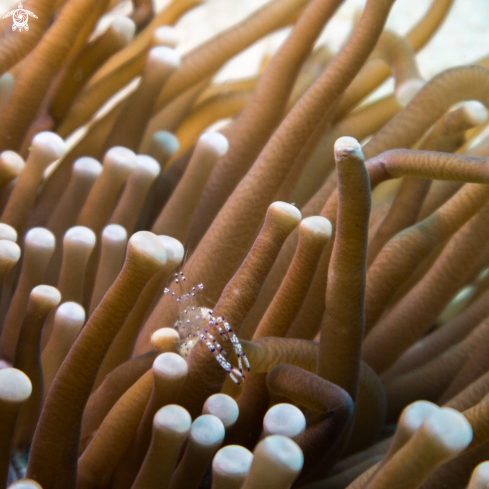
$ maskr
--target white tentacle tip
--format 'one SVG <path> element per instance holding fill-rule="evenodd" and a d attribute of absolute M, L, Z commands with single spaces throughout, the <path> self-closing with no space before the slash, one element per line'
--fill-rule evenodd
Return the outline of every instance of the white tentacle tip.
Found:
<path fill-rule="evenodd" d="M 276 211 L 287 216 L 291 218 L 299 223 L 302 216 L 300 210 L 292 204 L 280 201 L 277 201 L 272 203 L 269 207 L 268 211 Z"/>
<path fill-rule="evenodd" d="M 32 390 L 32 385 L 30 379 L 20 370 L 13 368 L 0 369 L 0 399 L 4 402 L 11 404 L 20 404 L 26 401 L 30 397 Z"/>
<path fill-rule="evenodd" d="M 422 428 L 425 428 L 431 435 L 437 439 L 439 444 L 444 447 L 447 451 L 453 455 L 457 454 L 464 450 L 470 443 L 473 437 L 472 427 L 465 417 L 459 412 L 451 408 L 442 408 L 430 415 L 423 424 Z"/>
<path fill-rule="evenodd" d="M 58 289 L 54 287 L 47 285 L 38 285 L 32 289 L 30 296 L 34 298 L 43 300 L 51 303 L 51 307 L 56 307 L 60 303 L 61 299 L 61 295 Z"/>
<path fill-rule="evenodd" d="M 155 44 L 162 45 L 172 48 L 176 48 L 179 42 L 179 38 L 175 28 L 168 26 L 161 26 L 156 29 L 153 33 L 153 39 Z"/>
<path fill-rule="evenodd" d="M 229 145 L 228 139 L 223 135 L 218 132 L 210 131 L 208 132 L 204 132 L 199 138 L 197 145 L 200 146 L 204 146 L 208 149 L 212 151 L 219 157 L 223 156 L 228 151 Z"/>
<path fill-rule="evenodd" d="M 402 83 L 398 86 L 395 92 L 396 99 L 401 106 L 406 106 L 415 96 L 423 87 L 425 84 L 424 80 L 417 78 L 412 78 L 414 79 L 409 79 Z"/>
<path fill-rule="evenodd" d="M 471 100 L 464 103 L 463 108 L 468 118 L 474 126 L 483 125 L 488 119 L 488 113 L 486 107 L 480 102 L 475 100 Z"/>
<path fill-rule="evenodd" d="M 54 249 L 56 240 L 52 232 L 45 228 L 40 227 L 31 228 L 26 234 L 24 242 L 26 247 L 45 248 L 50 249 Z"/>
<path fill-rule="evenodd" d="M 304 414 L 294 405 L 286 403 L 280 403 L 270 408 L 265 415 L 263 422 L 264 433 L 271 436 L 276 434 L 286 436 L 292 439 L 296 438 L 303 433 L 306 427 L 306 420 Z"/>
<path fill-rule="evenodd" d="M 128 241 L 127 250 L 136 253 L 137 255 L 149 257 L 163 265 L 167 263 L 167 256 L 165 248 L 160 239 L 154 234 L 148 231 L 139 231 L 131 236 Z"/>
<path fill-rule="evenodd" d="M 188 373 L 188 369 L 187 362 L 179 355 L 175 353 L 171 352 L 166 352 L 161 354 L 154 360 L 153 365 L 153 371 L 156 375 L 160 375 L 164 377 L 171 378 L 185 378 Z"/>
<path fill-rule="evenodd" d="M 191 417 L 187 410 L 178 405 L 170 404 L 159 409 L 155 414 L 153 424 L 156 429 L 166 430 L 176 434 L 186 435 L 189 431 L 191 427 L 192 421 Z"/>
<path fill-rule="evenodd" d="M 184 258 L 185 252 L 184 247 L 181 242 L 174 238 L 169 236 L 163 235 L 158 236 L 162 242 L 166 250 L 168 261 L 175 264 L 174 267 L 178 266 Z"/>
<path fill-rule="evenodd" d="M 201 415 L 194 421 L 190 430 L 190 438 L 198 445 L 206 447 L 220 445 L 224 439 L 225 429 L 223 424 L 220 419 L 213 415 Z"/>
<path fill-rule="evenodd" d="M 472 475 L 467 489 L 484 489 L 489 487 L 489 461 L 485 461 L 476 466 L 472 473 Z"/>
<path fill-rule="evenodd" d="M 127 232 L 124 227 L 117 224 L 110 224 L 105 226 L 102 232 L 102 241 L 107 241 L 116 243 L 119 242 L 125 242 L 127 239 Z"/>
<path fill-rule="evenodd" d="M 55 322 L 61 321 L 67 324 L 80 323 L 84 324 L 86 316 L 84 308 L 79 304 L 75 302 L 65 302 L 60 305 L 56 311 L 55 318 Z"/>
<path fill-rule="evenodd" d="M 412 434 L 417 431 L 428 416 L 440 409 L 437 405 L 428 401 L 421 400 L 413 403 L 404 408 L 399 419 L 399 423 Z"/>
<path fill-rule="evenodd" d="M 92 230 L 87 227 L 83 226 L 73 226 L 66 231 L 64 235 L 63 242 L 64 245 L 67 245 L 68 243 L 92 249 L 96 243 L 96 235 Z"/>
<path fill-rule="evenodd" d="M 239 414 L 239 409 L 238 405 L 234 399 L 227 395 L 218 393 L 211 396 L 207 399 L 203 407 L 203 414 L 211 414 L 218 417 L 222 422 L 225 428 L 229 428 L 237 421 Z"/>
<path fill-rule="evenodd" d="M 102 166 L 99 161 L 94 158 L 90 157 L 82 157 L 77 159 L 73 165 L 73 173 L 81 176 L 85 176 L 95 178 L 99 176 L 102 171 Z"/>
<path fill-rule="evenodd" d="M 0 239 L 0 259 L 5 262 L 9 262 L 13 265 L 19 260 L 21 253 L 20 247 L 14 242 L 10 240 L 4 239 Z"/>
<path fill-rule="evenodd" d="M 305 218 L 301 221 L 300 226 L 301 229 L 305 229 L 314 234 L 325 239 L 330 239 L 332 235 L 333 231 L 333 227 L 331 223 L 327 218 L 320 216 L 312 216 Z"/>
<path fill-rule="evenodd" d="M 243 447 L 238 445 L 229 445 L 216 452 L 212 464 L 213 473 L 214 472 L 224 476 L 242 477 L 246 476 L 250 469 L 253 459 L 253 455 L 250 451 Z"/>
<path fill-rule="evenodd" d="M 273 468 L 280 471 L 298 474 L 303 467 L 304 459 L 303 454 L 299 446 L 291 439 L 282 435 L 272 435 L 263 439 L 256 447 L 254 453 L 254 460 L 257 464 L 260 459 L 269 461 L 269 468 Z"/>
<path fill-rule="evenodd" d="M 135 153 L 131 150 L 125 147 L 121 146 L 114 146 L 107 151 L 104 157 L 104 167 L 110 167 L 119 169 L 124 172 L 128 175 L 133 171 L 136 166 L 137 162 L 137 158 Z"/>
<path fill-rule="evenodd" d="M 360 144 L 354 137 L 345 136 L 337 139 L 334 145 L 334 152 L 336 161 L 341 161 L 348 158 L 354 157 L 354 158 L 363 160 L 363 155 L 362 148 Z"/>
<path fill-rule="evenodd" d="M 111 27 L 117 34 L 119 34 L 124 44 L 127 44 L 133 39 L 136 32 L 136 26 L 133 20 L 128 17 L 124 16 L 117 16 L 113 21 Z"/>
<path fill-rule="evenodd" d="M 181 59 L 179 55 L 176 50 L 170 47 L 166 46 L 156 46 L 150 50 L 148 57 L 148 64 L 152 65 L 163 65 L 175 69 L 179 67 L 181 63 Z"/>
<path fill-rule="evenodd" d="M 66 152 L 66 146 L 64 141 L 61 137 L 54 133 L 49 131 L 44 131 L 35 135 L 31 144 L 31 154 L 34 155 L 41 154 L 43 157 L 43 163 L 48 164 L 60 158 Z"/>
<path fill-rule="evenodd" d="M 13 227 L 9 225 L 4 223 L 0 223 L 0 239 L 3 240 L 8 240 L 14 242 L 16 242 L 18 237 L 17 232 Z"/>

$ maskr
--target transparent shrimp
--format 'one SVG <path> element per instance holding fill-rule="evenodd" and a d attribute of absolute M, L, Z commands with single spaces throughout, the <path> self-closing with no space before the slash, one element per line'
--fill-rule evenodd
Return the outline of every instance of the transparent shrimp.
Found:
<path fill-rule="evenodd" d="M 179 305 L 178 318 L 174 325 L 180 337 L 179 353 L 187 360 L 192 349 L 199 340 L 203 341 L 221 367 L 227 372 L 229 376 L 236 384 L 241 385 L 238 379 L 244 378 L 243 369 L 243 364 L 249 373 L 250 365 L 239 340 L 224 317 L 214 317 L 211 310 L 197 305 L 196 293 L 204 289 L 202 283 L 184 294 L 177 296 L 171 289 L 165 288 L 164 293 L 173 295 Z M 221 341 L 230 341 L 238 360 L 238 368 L 234 368 L 226 358 L 226 352 L 218 341 L 209 331 L 211 327 L 218 331 Z M 175 284 L 181 285 L 186 279 L 181 271 L 180 274 L 175 274 Z"/>

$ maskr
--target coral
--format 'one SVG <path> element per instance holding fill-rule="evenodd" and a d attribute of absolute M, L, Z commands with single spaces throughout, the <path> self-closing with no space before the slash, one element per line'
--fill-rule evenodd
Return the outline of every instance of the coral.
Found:
<path fill-rule="evenodd" d="M 113 15 L 115 0 L 67 0 L 25 4 L 38 15 L 26 42 L 4 27 L 0 39 L 0 390 L 0 488 L 33 489 L 282 489 L 482 488 L 488 485 L 489 431 L 489 245 L 489 138 L 486 134 L 489 85 L 488 59 L 444 71 L 424 81 L 415 55 L 429 41 L 449 12 L 453 0 L 433 0 L 424 16 L 404 37 L 384 28 L 394 0 L 369 0 L 338 53 L 314 43 L 343 2 L 339 0 L 273 0 L 242 21 L 180 56 L 174 23 L 194 8 L 207 8 L 202 0 L 174 0 L 159 12 L 149 0 L 133 0 L 128 16 Z M 257 41 L 284 27 L 290 30 L 285 41 L 252 77 L 221 83 L 213 79 L 227 62 Z M 370 96 L 392 74 L 393 92 L 376 98 Z"/>

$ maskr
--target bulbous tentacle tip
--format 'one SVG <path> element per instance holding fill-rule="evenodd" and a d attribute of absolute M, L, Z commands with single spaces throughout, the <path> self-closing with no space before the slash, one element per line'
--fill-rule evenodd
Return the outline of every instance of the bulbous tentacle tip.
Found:
<path fill-rule="evenodd" d="M 165 327 L 157 330 L 152 334 L 151 339 L 151 345 L 158 353 L 162 353 L 171 351 L 172 349 L 176 351 L 178 347 L 177 343 L 180 339 L 178 332 L 173 328 L 169 327 Z"/>
<path fill-rule="evenodd" d="M 155 30 L 153 34 L 153 38 L 156 43 L 164 45 L 172 48 L 176 48 L 180 40 L 178 35 L 176 31 L 173 27 L 169 26 L 161 26 Z"/>
<path fill-rule="evenodd" d="M 121 146 L 112 146 L 106 153 L 104 157 L 104 165 L 112 166 L 118 168 L 121 172 L 123 169 L 127 169 L 127 176 L 135 169 L 137 162 L 137 158 L 135 153 L 131 150 L 125 147 Z"/>
<path fill-rule="evenodd" d="M 127 250 L 138 256 L 144 256 L 152 258 L 155 261 L 162 265 L 166 264 L 167 260 L 167 256 L 165 248 L 160 239 L 153 233 L 146 231 L 139 231 L 131 236 L 128 242 Z"/>
<path fill-rule="evenodd" d="M 204 132 L 199 138 L 197 145 L 200 146 L 204 146 L 210 151 L 214 152 L 217 157 L 221 157 L 227 152 L 229 147 L 229 143 L 226 137 L 218 132 L 210 131 L 208 132 Z"/>
<path fill-rule="evenodd" d="M 22 371 L 15 368 L 5 368 L 0 370 L 0 402 L 6 404 L 13 406 L 19 405 L 25 402 L 30 396 L 32 392 L 32 385 L 30 379 Z"/>
<path fill-rule="evenodd" d="M 133 20 L 128 17 L 122 16 L 117 16 L 113 21 L 111 27 L 117 34 L 119 34 L 125 44 L 129 43 L 133 38 L 136 32 L 136 26 Z"/>
<path fill-rule="evenodd" d="M 41 163 L 46 165 L 60 158 L 66 152 L 66 146 L 64 141 L 61 137 L 54 133 L 49 131 L 44 131 L 35 135 L 31 144 L 31 151 L 30 156 L 43 161 Z"/>
<path fill-rule="evenodd" d="M 56 309 L 55 321 L 62 322 L 69 326 L 73 324 L 75 325 L 80 323 L 84 323 L 86 318 L 85 310 L 82 306 L 75 302 L 65 302 L 58 307 L 57 311 Z"/>
<path fill-rule="evenodd" d="M 299 209 L 293 205 L 285 202 L 280 201 L 276 201 L 271 204 L 268 209 L 268 212 L 273 211 L 281 214 L 285 217 L 291 218 L 295 220 L 299 223 L 301 219 L 301 213 Z"/>
<path fill-rule="evenodd" d="M 463 109 L 465 112 L 468 120 L 475 126 L 481 125 L 487 122 L 488 118 L 488 113 L 486 107 L 480 102 L 476 100 L 472 100 L 464 103 L 463 105 Z"/>
<path fill-rule="evenodd" d="M 185 251 L 184 247 L 181 242 L 174 238 L 169 236 L 163 235 L 159 235 L 158 237 L 164 245 L 166 251 L 167 257 L 168 262 L 174 263 L 176 268 L 180 264 L 184 257 Z"/>
<path fill-rule="evenodd" d="M 303 228 L 307 230 L 315 235 L 323 237 L 325 239 L 330 239 L 332 235 L 333 231 L 333 227 L 331 222 L 327 218 L 320 216 L 312 216 L 305 218 L 301 221 L 300 226 L 301 230 Z"/>
<path fill-rule="evenodd" d="M 70 245 L 85 248 L 93 249 L 96 243 L 96 235 L 92 230 L 87 227 L 83 226 L 73 226 L 66 231 L 63 238 L 63 243 L 65 247 Z"/>
<path fill-rule="evenodd" d="M 228 445 L 228 446 L 221 448 L 214 457 L 212 464 L 212 468 L 214 476 L 229 477 L 245 477 L 249 472 L 253 459 L 253 455 L 250 451 L 243 447 L 238 445 Z"/>
<path fill-rule="evenodd" d="M 17 231 L 11 226 L 7 224 L 3 223 L 0 223 L 0 240 L 6 240 L 14 242 L 16 242 L 18 237 Z"/>
<path fill-rule="evenodd" d="M 192 421 L 191 417 L 187 410 L 178 405 L 170 404 L 159 409 L 155 415 L 153 424 L 157 429 L 169 431 L 173 433 L 179 433 L 184 434 L 188 433 L 191 427 Z"/>
<path fill-rule="evenodd" d="M 41 227 L 37 227 L 29 229 L 25 236 L 25 246 L 34 246 L 38 248 L 54 249 L 56 240 L 54 235 L 48 229 Z"/>
<path fill-rule="evenodd" d="M 86 156 L 77 159 L 73 165 L 73 173 L 79 176 L 85 176 L 89 177 L 91 176 L 95 178 L 99 176 L 102 171 L 102 166 L 99 161 L 94 158 Z"/>
<path fill-rule="evenodd" d="M 11 262 L 12 266 L 19 260 L 21 253 L 20 247 L 17 244 L 10 240 L 4 239 L 0 239 L 0 261 Z"/>
<path fill-rule="evenodd" d="M 396 99 L 401 106 L 406 106 L 415 96 L 423 87 L 425 84 L 424 80 L 418 78 L 414 78 L 405 81 L 397 87 L 395 94 L 396 95 Z"/>
<path fill-rule="evenodd" d="M 337 139 L 334 146 L 334 152 L 336 161 L 341 161 L 345 159 L 354 158 L 363 160 L 363 154 L 361 145 L 354 137 L 345 136 Z"/>
<path fill-rule="evenodd" d="M 428 401 L 416 401 L 405 408 L 400 416 L 399 423 L 401 425 L 412 434 L 416 432 L 428 416 L 440 409 L 436 404 Z"/>
<path fill-rule="evenodd" d="M 461 413 L 451 408 L 446 407 L 436 411 L 429 416 L 423 424 L 425 428 L 432 436 L 436 438 L 443 449 L 449 452 L 454 456 L 464 450 L 470 443 L 473 437 L 473 431 L 471 425 Z"/>
<path fill-rule="evenodd" d="M 150 50 L 147 63 L 152 67 L 156 68 L 162 66 L 166 68 L 175 69 L 179 67 L 181 63 L 181 59 L 176 50 L 170 47 L 166 46 L 156 46 Z"/>
<path fill-rule="evenodd" d="M 60 303 L 61 299 L 61 295 L 57 288 L 47 285 L 38 285 L 32 289 L 31 294 L 31 298 L 35 299 L 35 300 L 44 302 L 47 306 L 51 309 L 55 307 Z"/>

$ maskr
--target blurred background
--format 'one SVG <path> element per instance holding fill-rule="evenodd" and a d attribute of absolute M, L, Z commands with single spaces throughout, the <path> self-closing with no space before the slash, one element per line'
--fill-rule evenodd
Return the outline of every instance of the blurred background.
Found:
<path fill-rule="evenodd" d="M 472 62 L 489 53 L 489 0 L 455 0 L 454 5 L 445 23 L 429 44 L 418 56 L 421 73 L 426 78 L 430 78 L 435 74 L 448 67 Z M 177 50 L 183 54 L 210 37 L 236 23 L 269 1 L 267 0 L 206 0 L 202 6 L 191 11 L 177 24 L 177 29 L 181 36 L 181 43 Z M 287 29 L 257 43 L 228 63 L 218 75 L 219 81 L 251 75 L 256 72 L 264 55 L 274 52 L 286 36 Z M 326 29 L 318 42 L 327 44 L 333 52 L 337 51 L 351 29 L 353 18 L 363 7 L 367 0 L 346 0 Z M 396 0 L 386 26 L 402 34 L 424 14 L 431 2 L 430 0 Z M 0 12 L 1 16 L 18 5 L 18 0 L 0 0 Z M 125 0 L 119 3 L 117 11 L 123 14 L 130 12 L 131 2 Z M 168 4 L 169 0 L 154 0 L 155 5 L 159 9 Z M 11 19 L 0 19 L 3 22 L 11 22 Z M 19 35 L 29 35 L 23 30 Z"/>

